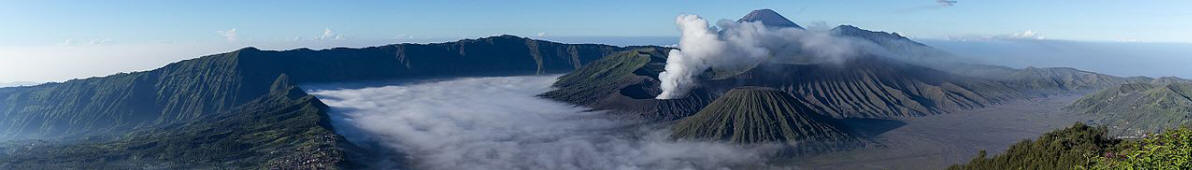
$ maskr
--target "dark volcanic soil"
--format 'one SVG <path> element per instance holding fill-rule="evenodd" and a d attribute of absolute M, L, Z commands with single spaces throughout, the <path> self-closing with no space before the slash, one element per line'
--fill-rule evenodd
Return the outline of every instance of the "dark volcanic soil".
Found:
<path fill-rule="evenodd" d="M 1079 97 L 1072 95 L 1016 101 L 984 108 L 939 115 L 911 118 L 901 121 L 867 120 L 849 120 L 851 126 L 867 129 L 875 141 L 885 146 L 863 148 L 849 151 L 823 154 L 814 156 L 795 158 L 777 161 L 783 164 L 808 169 L 943 169 L 953 164 L 965 162 L 972 158 L 981 150 L 986 150 L 990 155 L 999 154 L 1013 144 L 1024 139 L 1032 139 L 1051 130 L 1063 128 L 1087 119 L 1061 109 Z"/>

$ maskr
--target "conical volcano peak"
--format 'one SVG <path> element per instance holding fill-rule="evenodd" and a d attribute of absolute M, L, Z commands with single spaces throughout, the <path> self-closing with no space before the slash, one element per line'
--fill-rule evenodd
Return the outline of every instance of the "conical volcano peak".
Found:
<path fill-rule="evenodd" d="M 795 145 L 808 145 L 831 146 L 826 148 L 812 147 L 803 148 L 807 151 L 840 149 L 846 146 L 857 146 L 861 141 L 853 135 L 851 130 L 838 120 L 828 116 L 820 114 L 786 92 L 767 87 L 758 87 L 746 86 L 732 89 L 693 115 L 680 120 L 673 128 L 672 137 L 680 138 L 722 140 L 739 143 L 779 142 Z"/>
<path fill-rule="evenodd" d="M 775 27 L 790 27 L 800 29 L 805 29 L 790 20 L 786 18 L 774 11 L 770 9 L 759 9 L 751 12 L 737 21 L 738 22 L 761 22 L 763 25 Z"/>

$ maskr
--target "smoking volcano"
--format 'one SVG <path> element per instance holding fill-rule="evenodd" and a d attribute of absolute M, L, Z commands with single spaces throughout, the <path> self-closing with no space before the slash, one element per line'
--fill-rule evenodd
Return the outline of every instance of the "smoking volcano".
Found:
<path fill-rule="evenodd" d="M 807 30 L 781 23 L 785 18 L 769 10 L 758 10 L 735 22 L 723 19 L 713 28 L 706 20 L 693 15 L 681 15 L 675 19 L 682 35 L 678 49 L 652 49 L 634 54 L 618 54 L 598 60 L 563 77 L 554 86 L 559 88 L 542 96 L 571 103 L 637 115 L 656 120 L 678 120 L 695 113 L 730 89 L 742 86 L 770 87 L 790 94 L 819 113 L 837 118 L 864 118 L 895 119 L 945 113 L 988 106 L 1011 100 L 1085 91 L 1138 80 L 1111 76 L 1067 68 L 1034 68 L 1022 69 L 967 63 L 895 33 L 869 31 L 845 24 L 829 30 Z"/>

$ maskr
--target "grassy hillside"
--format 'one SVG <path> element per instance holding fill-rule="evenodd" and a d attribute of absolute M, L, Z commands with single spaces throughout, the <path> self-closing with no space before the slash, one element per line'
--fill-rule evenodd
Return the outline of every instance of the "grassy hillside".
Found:
<path fill-rule="evenodd" d="M 740 87 L 731 90 L 695 114 L 680 120 L 673 127 L 673 138 L 720 140 L 742 143 L 776 142 L 789 144 L 802 151 L 813 151 L 839 149 L 844 147 L 861 145 L 860 140 L 853 135 L 851 130 L 836 119 L 816 112 L 785 92 L 763 87 Z"/>
<path fill-rule="evenodd" d="M 1170 129 L 1158 134 L 1153 134 L 1141 139 L 1123 140 L 1115 139 L 1108 136 L 1108 129 L 1104 127 L 1092 127 L 1078 123 L 1071 127 L 1047 133 L 1034 141 L 1026 140 L 1012 146 L 1003 154 L 991 157 L 982 152 L 968 163 L 956 165 L 949 168 L 959 170 L 963 169 L 980 170 L 1024 169 L 1187 169 L 1192 168 L 1192 144 L 1192 130 L 1185 127 Z"/>
<path fill-rule="evenodd" d="M 637 50 L 607 56 L 575 71 L 562 76 L 553 86 L 557 88 L 540 96 L 570 103 L 601 109 L 607 109 L 632 114 L 637 114 L 649 119 L 660 120 L 674 120 L 693 114 L 715 98 L 713 93 L 700 89 L 692 92 L 689 96 L 681 99 L 659 100 L 653 99 L 662 91 L 659 87 L 660 83 L 656 77 L 664 68 L 666 58 L 665 52 L 670 49 L 660 48 L 642 48 Z"/>
<path fill-rule="evenodd" d="M 956 170 L 986 170 L 1021 169 L 1073 169 L 1079 167 L 1089 167 L 1094 165 L 1096 157 L 1105 153 L 1113 152 L 1122 141 L 1108 137 L 1106 133 L 1107 129 L 1103 127 L 1093 127 L 1078 123 L 1070 127 L 1041 135 L 1037 140 L 1025 140 L 1011 146 L 1005 153 L 995 156 L 986 155 L 986 151 L 981 151 L 979 155 L 966 164 L 955 165 L 949 168 Z"/>
<path fill-rule="evenodd" d="M 617 53 L 608 56 L 603 59 L 593 62 L 587 66 L 576 70 L 559 78 L 552 86 L 560 88 L 559 89 L 542 94 L 542 96 L 570 102 L 577 104 L 590 104 L 598 101 L 600 96 L 606 96 L 618 92 L 637 76 L 649 76 L 649 73 L 638 74 L 638 72 L 645 72 L 650 69 L 641 69 L 649 64 L 653 57 L 661 56 L 661 50 L 657 49 L 641 49 Z"/>
<path fill-rule="evenodd" d="M 121 133 L 133 129 L 172 124 L 209 116 L 215 113 L 225 112 L 265 94 L 272 80 L 279 75 L 287 74 L 296 82 L 301 83 L 469 75 L 529 74 L 568 71 L 620 49 L 612 46 L 584 44 L 562 44 L 510 36 L 501 36 L 470 40 L 432 44 L 402 44 L 356 49 L 340 48 L 318 51 L 303 49 L 284 51 L 266 51 L 250 48 L 173 63 L 155 70 L 121 74 L 27 87 L 0 88 L 0 139 L 58 138 L 97 134 Z"/>
<path fill-rule="evenodd" d="M 1083 97 L 1072 104 L 1067 109 L 1091 115 L 1100 124 L 1110 126 L 1113 135 L 1136 136 L 1146 133 L 1151 133 L 1192 123 L 1192 83 L 1170 83 L 1166 84 L 1132 83 L 1106 89 Z"/>
<path fill-rule="evenodd" d="M 140 130 L 129 134 L 119 140 L 107 142 L 75 144 L 47 144 L 27 143 L 11 149 L 5 149 L 7 156 L 0 157 L 0 169 L 171 169 L 226 168 L 235 167 L 261 169 L 332 169 L 357 166 L 345 160 L 348 150 L 356 148 L 334 133 L 326 114 L 329 108 L 314 97 L 305 93 L 292 84 L 284 74 L 277 79 L 266 95 L 233 109 L 219 117 L 198 118 L 199 120 L 159 129 Z"/>

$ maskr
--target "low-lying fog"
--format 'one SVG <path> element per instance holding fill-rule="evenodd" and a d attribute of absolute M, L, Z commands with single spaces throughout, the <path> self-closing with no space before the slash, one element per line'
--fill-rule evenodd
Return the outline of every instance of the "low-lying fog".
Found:
<path fill-rule="evenodd" d="M 743 165 L 752 166 L 764 165 L 774 150 L 773 145 L 738 146 L 724 143 L 679 141 L 668 140 L 669 131 L 665 125 L 643 124 L 640 120 L 612 115 L 534 96 L 549 90 L 557 75 L 547 76 L 532 76 L 469 78 L 390 85 L 346 85 L 338 87 L 324 86 L 314 88 L 311 92 L 333 108 L 334 123 L 340 132 L 355 143 L 378 143 L 378 149 L 389 149 L 406 154 L 400 166 L 421 169 L 694 169 L 716 169 Z"/>

